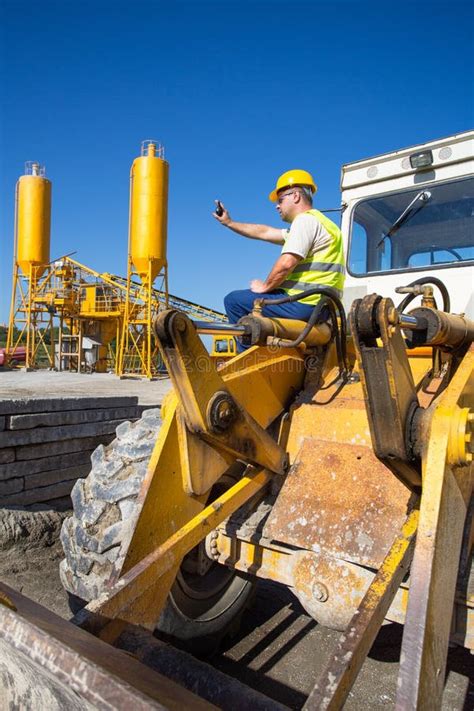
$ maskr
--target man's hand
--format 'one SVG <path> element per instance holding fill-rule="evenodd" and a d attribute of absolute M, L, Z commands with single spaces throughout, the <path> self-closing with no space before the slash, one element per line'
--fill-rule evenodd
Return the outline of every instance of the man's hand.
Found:
<path fill-rule="evenodd" d="M 231 221 L 231 217 L 229 213 L 221 201 L 221 205 L 223 210 L 222 215 L 219 215 L 215 212 L 212 213 L 213 217 L 219 222 L 225 226 L 227 226 Z M 216 206 L 219 201 L 215 199 Z"/>
<path fill-rule="evenodd" d="M 267 289 L 264 282 L 258 279 L 255 279 L 250 282 L 250 288 L 252 292 L 257 293 L 266 293 Z"/>
<path fill-rule="evenodd" d="M 218 215 L 216 211 L 211 214 L 220 224 L 227 227 L 236 233 L 251 239 L 257 239 L 277 244 L 284 244 L 284 239 L 282 230 L 267 226 L 258 224 L 237 222 L 233 221 L 228 211 L 220 201 L 215 200 L 216 206 L 220 203 L 222 210 L 222 214 Z"/>

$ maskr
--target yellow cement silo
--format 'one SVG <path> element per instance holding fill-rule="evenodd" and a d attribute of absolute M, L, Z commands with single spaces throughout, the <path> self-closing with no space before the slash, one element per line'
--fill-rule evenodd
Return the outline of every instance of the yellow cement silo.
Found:
<path fill-rule="evenodd" d="M 44 175 L 44 168 L 37 163 L 27 163 L 25 174 L 19 178 L 17 185 L 17 214 L 16 237 L 16 262 L 25 276 L 32 275 L 36 280 L 40 277 L 50 260 L 50 233 L 51 211 L 51 183 Z"/>
<path fill-rule="evenodd" d="M 159 310 L 163 305 L 168 308 L 167 224 L 168 180 L 169 166 L 165 160 L 163 147 L 155 141 L 142 141 L 141 155 L 133 161 L 130 176 L 129 246 L 128 255 L 127 292 L 116 371 L 119 375 L 134 374 L 151 378 L 158 371 L 158 348 L 153 335 L 153 323 Z M 139 292 L 131 297 L 132 288 L 137 282 L 136 276 L 140 281 Z M 155 290 L 161 291 L 164 296 L 164 301 L 156 300 Z"/>
<path fill-rule="evenodd" d="M 130 258 L 143 283 L 152 283 L 166 265 L 168 182 L 169 167 L 163 156 L 163 151 L 155 142 L 145 141 L 142 145 L 142 155 L 134 160 L 131 169 L 130 220 Z"/>
<path fill-rule="evenodd" d="M 12 293 L 6 349 L 8 355 L 13 358 L 18 348 L 26 349 L 25 360 L 26 367 L 36 367 L 40 361 L 50 367 L 54 365 L 54 349 L 53 314 L 44 300 L 43 287 L 48 276 L 50 257 L 51 182 L 45 177 L 45 169 L 36 162 L 26 162 L 25 167 L 25 174 L 17 180 L 15 198 L 15 231 L 14 240 L 15 248 Z"/>

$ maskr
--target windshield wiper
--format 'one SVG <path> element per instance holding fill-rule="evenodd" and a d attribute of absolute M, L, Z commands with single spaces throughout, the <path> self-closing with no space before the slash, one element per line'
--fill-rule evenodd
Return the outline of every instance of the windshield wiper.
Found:
<path fill-rule="evenodd" d="M 377 249 L 381 246 L 387 237 L 390 237 L 397 232 L 399 228 L 415 215 L 422 208 L 426 205 L 431 198 L 431 192 L 427 191 L 420 191 L 395 221 L 387 232 L 382 238 L 377 245 Z M 420 204 L 416 205 L 417 201 Z"/>

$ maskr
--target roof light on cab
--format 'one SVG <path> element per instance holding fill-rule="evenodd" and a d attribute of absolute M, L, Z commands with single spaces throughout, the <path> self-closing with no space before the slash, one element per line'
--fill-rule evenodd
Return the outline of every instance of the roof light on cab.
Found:
<path fill-rule="evenodd" d="M 424 151 L 412 154 L 409 158 L 410 164 L 412 169 L 419 170 L 431 166 L 433 162 L 433 154 L 431 150 Z"/>

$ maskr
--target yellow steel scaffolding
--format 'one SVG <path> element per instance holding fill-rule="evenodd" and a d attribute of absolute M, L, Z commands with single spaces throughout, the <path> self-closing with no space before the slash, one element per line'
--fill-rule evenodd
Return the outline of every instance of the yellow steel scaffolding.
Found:
<path fill-rule="evenodd" d="M 150 323 L 159 310 L 169 306 L 183 310 L 193 318 L 220 323 L 227 319 L 223 314 L 154 288 L 144 295 L 142 284 L 108 273 L 100 273 L 80 263 L 69 256 L 65 256 L 47 265 L 39 280 L 29 280 L 22 274 L 17 275 L 16 292 L 19 302 L 14 305 L 13 299 L 8 335 L 16 333 L 16 342 L 12 342 L 11 349 L 26 342 L 20 338 L 25 309 L 30 329 L 22 332 L 29 336 L 32 353 L 38 354 L 41 343 L 49 356 L 43 364 L 61 370 L 103 372 L 110 369 L 120 375 L 129 374 L 150 377 L 158 372 L 160 366 L 151 327 L 147 332 L 150 338 L 137 365 L 132 359 L 125 358 L 120 370 L 118 359 L 121 343 L 130 343 L 135 339 L 137 349 L 144 346 L 137 336 L 137 317 L 146 307 L 150 311 Z M 51 335 L 51 343 L 45 343 L 45 318 Z M 37 358 L 30 360 L 29 367 L 37 367 L 43 363 Z M 129 335 L 123 335 L 126 328 L 132 330 Z M 124 318 L 128 309 L 129 319 Z"/>
<path fill-rule="evenodd" d="M 160 371 L 161 363 L 152 328 L 154 319 L 161 309 L 173 306 L 200 320 L 223 322 L 227 318 L 222 314 L 169 294 L 166 256 L 167 230 L 168 164 L 164 159 L 163 148 L 155 141 L 143 141 L 140 156 L 133 161 L 130 176 L 130 203 L 127 278 L 97 272 L 68 256 L 50 262 L 51 182 L 46 179 L 44 168 L 37 163 L 27 163 L 25 173 L 16 184 L 15 243 L 13 286 L 7 342 L 7 359 L 12 360 L 18 348 L 26 348 L 26 367 L 46 366 L 60 370 L 97 371 L 113 370 L 119 375 L 154 376 Z"/>

